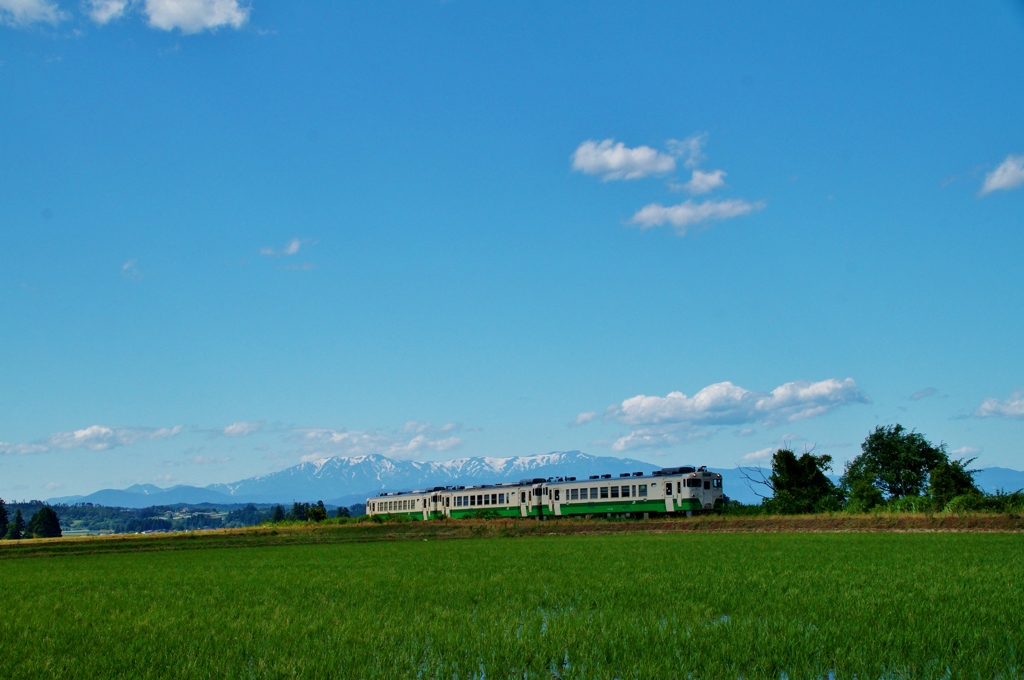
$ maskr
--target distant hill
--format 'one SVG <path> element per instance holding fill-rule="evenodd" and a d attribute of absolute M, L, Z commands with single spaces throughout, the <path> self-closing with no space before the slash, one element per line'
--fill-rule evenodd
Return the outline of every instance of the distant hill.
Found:
<path fill-rule="evenodd" d="M 48 499 L 52 503 L 90 503 L 112 507 L 141 508 L 157 505 L 194 504 L 282 503 L 322 501 L 328 504 L 349 506 L 381 491 L 420 489 L 438 486 L 519 481 L 525 478 L 564 476 L 586 477 L 596 474 L 642 471 L 648 473 L 660 467 L 640 460 L 595 456 L 576 451 L 506 458 L 474 457 L 443 461 L 400 461 L 377 455 L 326 458 L 297 465 L 281 471 L 228 484 L 212 484 L 203 488 L 181 485 L 165 489 L 152 485 L 135 485 L 124 490 L 106 489 L 84 496 L 74 496 Z M 1024 487 L 1024 472 L 1003 468 L 987 468 L 976 474 L 976 481 L 983 490 L 993 493 L 998 487 L 1010 492 Z M 713 469 L 722 475 L 724 490 L 731 499 L 749 504 L 759 502 L 758 487 L 751 488 L 744 481 L 742 469 Z"/>

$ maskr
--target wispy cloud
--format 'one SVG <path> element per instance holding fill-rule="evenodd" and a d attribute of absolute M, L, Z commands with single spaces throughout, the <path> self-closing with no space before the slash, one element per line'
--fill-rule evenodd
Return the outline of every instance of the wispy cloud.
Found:
<path fill-rule="evenodd" d="M 314 428 L 296 430 L 296 438 L 300 445 L 300 452 L 302 461 L 310 461 L 333 456 L 379 454 L 398 459 L 416 459 L 428 452 L 445 452 L 458 448 L 464 441 L 453 434 L 463 428 L 453 422 L 437 428 L 428 423 L 411 421 L 399 430 L 379 430 L 355 431 Z"/>
<path fill-rule="evenodd" d="M 691 179 L 682 185 L 672 185 L 671 188 L 681 190 L 694 195 L 700 195 L 712 192 L 725 186 L 724 177 L 728 174 L 723 170 L 714 170 L 710 172 L 706 172 L 696 169 L 691 172 Z"/>
<path fill-rule="evenodd" d="M 269 247 L 264 247 L 260 249 L 260 254 L 266 256 L 291 256 L 299 253 L 303 244 L 306 240 L 298 238 L 292 238 L 286 245 L 279 250 Z"/>
<path fill-rule="evenodd" d="M 226 437 L 244 437 L 262 430 L 264 423 L 263 421 L 238 421 L 227 426 L 219 433 Z"/>
<path fill-rule="evenodd" d="M 137 260 L 133 258 L 123 263 L 121 267 L 121 274 L 126 280 L 137 282 L 143 278 L 140 269 L 139 271 Z"/>
<path fill-rule="evenodd" d="M 716 221 L 738 217 L 763 208 L 765 203 L 733 199 L 735 200 L 709 200 L 700 203 L 689 200 L 676 205 L 666 206 L 657 203 L 649 204 L 635 213 L 629 223 L 643 230 L 667 224 L 671 225 L 680 236 L 685 235 L 689 227 L 705 222 Z"/>
<path fill-rule="evenodd" d="M 573 426 L 580 426 L 590 422 L 596 418 L 597 413 L 593 411 L 579 413 L 571 424 Z"/>
<path fill-rule="evenodd" d="M 996 169 L 986 175 L 982 187 L 979 192 L 979 196 L 985 196 L 996 191 L 1014 189 L 1024 184 L 1024 155 L 1016 155 L 1010 154 Z"/>
<path fill-rule="evenodd" d="M 710 435 L 708 429 L 726 425 L 744 425 L 758 422 L 766 426 L 812 418 L 824 415 L 844 405 L 869 402 L 869 398 L 860 390 L 852 378 L 842 380 L 830 379 L 817 382 L 795 381 L 778 386 L 769 393 L 748 390 L 728 382 L 717 383 L 703 388 L 692 397 L 680 392 L 671 392 L 666 397 L 638 395 L 608 407 L 605 416 L 632 427 L 632 431 L 612 443 L 612 450 L 621 451 L 635 448 L 669 446 L 687 439 Z"/>
<path fill-rule="evenodd" d="M 927 387 L 916 392 L 908 398 L 912 401 L 917 401 L 931 397 L 937 394 L 938 390 L 932 387 Z"/>
<path fill-rule="evenodd" d="M 0 442 L 0 454 L 29 454 L 63 450 L 84 449 L 95 451 L 102 451 L 130 445 L 140 441 L 166 439 L 178 434 L 184 429 L 181 425 L 170 428 L 129 428 L 94 425 L 79 430 L 55 433 L 46 439 L 26 444 L 11 444 Z"/>
<path fill-rule="evenodd" d="M 38 23 L 56 24 L 67 19 L 69 15 L 60 9 L 56 2 L 52 0 L 0 0 L 0 23 L 15 27 L 24 27 Z"/>
<path fill-rule="evenodd" d="M 748 462 L 763 462 L 771 459 L 777 449 L 774 447 L 768 447 L 747 454 L 743 456 L 743 461 Z"/>
<path fill-rule="evenodd" d="M 969 446 L 963 446 L 953 450 L 949 452 L 956 456 L 964 457 L 979 453 L 981 448 Z"/>
<path fill-rule="evenodd" d="M 637 179 L 652 175 L 663 175 L 675 170 L 675 158 L 647 146 L 627 147 L 621 142 L 617 142 L 613 139 L 606 139 L 602 141 L 588 140 L 580 144 L 572 155 L 572 166 L 574 170 L 588 174 L 601 176 L 603 181 Z"/>
<path fill-rule="evenodd" d="M 1002 400 L 993 397 L 987 398 L 977 408 L 974 413 L 975 417 L 984 418 L 995 417 L 1009 419 L 1024 419 L 1024 394 L 1020 391 L 1016 391 L 1009 398 Z"/>
<path fill-rule="evenodd" d="M 703 149 L 707 142 L 708 134 L 704 132 L 693 135 L 681 140 L 673 139 L 668 140 L 667 144 L 670 151 L 674 156 L 682 159 L 685 167 L 690 168 L 695 168 L 706 158 Z"/>
<path fill-rule="evenodd" d="M 100 25 L 104 25 L 114 20 L 121 18 L 126 12 L 129 6 L 129 0 L 88 0 L 85 6 L 86 11 L 91 20 Z"/>

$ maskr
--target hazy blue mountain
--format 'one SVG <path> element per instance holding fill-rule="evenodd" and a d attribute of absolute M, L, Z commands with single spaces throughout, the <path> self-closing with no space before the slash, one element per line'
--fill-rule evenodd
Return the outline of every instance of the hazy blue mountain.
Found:
<path fill-rule="evenodd" d="M 994 467 L 980 470 L 975 476 L 975 481 L 980 488 L 989 493 L 995 493 L 999 488 L 1010 493 L 1024 488 L 1024 472 L 1006 468 Z"/>
<path fill-rule="evenodd" d="M 109 507 L 140 508 L 162 505 L 213 503 L 229 504 L 238 502 L 225 495 L 210 489 L 181 485 L 164 489 L 151 485 L 135 485 L 124 490 L 108 489 L 101 490 L 88 495 L 63 497 L 49 499 L 48 503 L 90 503 Z"/>

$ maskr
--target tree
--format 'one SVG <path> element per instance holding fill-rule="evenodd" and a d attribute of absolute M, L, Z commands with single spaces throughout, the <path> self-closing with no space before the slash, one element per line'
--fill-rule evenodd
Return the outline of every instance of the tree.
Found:
<path fill-rule="evenodd" d="M 322 501 L 318 501 L 316 505 L 309 506 L 306 512 L 306 518 L 310 521 L 319 522 L 327 519 L 328 515 L 327 511 Z"/>
<path fill-rule="evenodd" d="M 350 509 L 346 507 L 337 507 L 335 517 L 340 518 L 347 518 L 351 517 Z"/>
<path fill-rule="evenodd" d="M 0 497 L 0 539 L 6 535 L 8 527 L 8 516 L 4 500 Z"/>
<path fill-rule="evenodd" d="M 297 521 L 307 521 L 307 511 L 310 507 L 308 503 L 293 502 L 293 507 L 288 518 Z"/>
<path fill-rule="evenodd" d="M 777 449 L 772 458 L 772 471 L 770 475 L 759 482 L 772 491 L 772 497 L 764 499 L 763 504 L 766 510 L 783 514 L 808 513 L 829 510 L 838 510 L 842 504 L 842 497 L 840 492 L 826 475 L 826 471 L 831 469 L 832 457 L 827 455 L 815 456 L 811 451 L 806 451 L 798 457 L 791 449 Z"/>
<path fill-rule="evenodd" d="M 928 492 L 940 509 L 944 507 L 955 497 L 968 494 L 976 494 L 980 493 L 974 482 L 973 476 L 978 471 L 966 469 L 975 459 L 963 460 L 963 459 L 942 461 L 930 471 Z"/>
<path fill-rule="evenodd" d="M 282 505 L 275 505 L 271 514 L 270 521 L 275 523 L 283 521 L 285 518 L 285 514 Z"/>
<path fill-rule="evenodd" d="M 862 453 L 847 465 L 842 481 L 851 498 L 863 502 L 880 500 L 878 496 L 893 498 L 921 495 L 925 488 L 930 472 L 938 465 L 949 460 L 943 444 L 934 446 L 921 434 L 913 430 L 908 431 L 900 424 L 886 426 L 877 426 L 861 445 Z"/>
<path fill-rule="evenodd" d="M 23 538 L 23 534 L 25 527 L 25 523 L 20 509 L 17 509 L 13 518 L 9 523 L 5 538 L 9 540 L 19 540 Z"/>
<path fill-rule="evenodd" d="M 44 506 L 31 517 L 26 528 L 26 534 L 38 538 L 42 538 L 61 537 L 62 533 L 57 513 L 48 506 Z"/>

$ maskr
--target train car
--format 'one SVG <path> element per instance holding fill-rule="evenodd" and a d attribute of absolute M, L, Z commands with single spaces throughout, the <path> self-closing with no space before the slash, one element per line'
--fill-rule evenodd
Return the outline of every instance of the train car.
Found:
<path fill-rule="evenodd" d="M 489 485 L 436 487 L 429 490 L 402 492 L 382 492 L 377 497 L 367 499 L 367 515 L 399 516 L 422 520 L 446 518 L 498 517 L 542 518 L 547 516 L 624 515 L 628 516 L 704 512 L 718 509 L 726 502 L 721 475 L 707 471 L 705 467 L 682 466 L 662 469 L 648 475 L 643 472 L 597 475 L 581 481 L 571 477 L 525 479 L 517 483 L 502 483 Z"/>
<path fill-rule="evenodd" d="M 592 476 L 586 481 L 572 478 L 557 479 L 544 485 L 544 498 L 547 514 L 557 516 L 572 516 L 602 514 L 649 515 L 653 513 L 684 513 L 691 516 L 694 512 L 712 511 L 723 503 L 723 488 L 721 474 L 709 472 L 703 467 L 682 466 L 675 468 L 664 468 L 648 476 L 641 472 L 622 473 L 615 477 L 609 474 Z"/>

